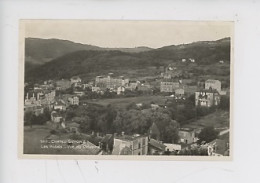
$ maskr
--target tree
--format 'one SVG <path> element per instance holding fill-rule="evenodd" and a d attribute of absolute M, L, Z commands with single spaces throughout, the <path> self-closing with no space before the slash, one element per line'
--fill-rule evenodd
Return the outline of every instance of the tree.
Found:
<path fill-rule="evenodd" d="M 123 131 L 126 133 L 131 134 L 136 133 L 143 134 L 147 132 L 149 127 L 150 127 L 146 117 L 144 116 L 140 110 L 136 110 L 132 109 L 128 111 L 124 110 L 122 110 L 118 111 L 117 115 L 113 123 L 113 129 L 114 131 L 119 133 Z"/>
<path fill-rule="evenodd" d="M 137 109 L 137 107 L 135 103 L 134 102 L 130 102 L 132 103 L 129 103 L 126 107 L 127 110 L 136 109 Z"/>
<path fill-rule="evenodd" d="M 34 114 L 33 113 L 31 121 L 31 125 L 34 124 L 38 125 L 42 125 L 47 122 L 47 120 L 44 114 L 41 114 L 37 116 Z"/>
<path fill-rule="evenodd" d="M 43 113 L 45 117 L 46 122 L 47 121 L 51 120 L 50 110 L 48 108 L 44 108 L 44 112 Z"/>
<path fill-rule="evenodd" d="M 75 113 L 74 111 L 67 111 L 66 114 L 66 120 L 70 120 L 77 115 Z"/>
<path fill-rule="evenodd" d="M 103 114 L 98 118 L 98 121 L 97 128 L 103 132 L 104 133 L 108 133 L 108 132 L 110 133 L 115 131 L 112 128 L 113 123 L 116 118 L 117 114 L 117 112 L 113 106 L 109 104 L 104 110 Z"/>
<path fill-rule="evenodd" d="M 90 118 L 88 116 L 84 116 L 84 120 L 83 118 L 79 123 L 80 123 L 80 129 L 83 133 L 87 133 L 87 132 L 91 131 L 91 127 Z"/>
<path fill-rule="evenodd" d="M 192 155 L 199 156 L 207 156 L 208 154 L 207 148 L 197 147 L 193 147 L 195 148 L 185 149 L 184 149 L 180 151 L 175 155 L 181 155 L 181 156 L 185 155 L 194 156 Z"/>
<path fill-rule="evenodd" d="M 160 132 L 160 139 L 165 142 L 169 142 L 170 143 L 179 141 L 178 140 L 178 132 L 179 124 L 178 122 L 171 119 L 170 113 L 166 110 L 159 110 L 155 111 L 151 110 L 143 114 L 145 117 L 149 125 L 147 129 L 154 123 L 156 124 Z"/>
<path fill-rule="evenodd" d="M 123 130 L 124 132 L 124 126 L 125 126 L 124 124 L 125 120 L 126 112 L 122 110 L 119 110 L 117 113 L 117 115 L 113 123 L 113 126 L 114 132 L 121 133 Z"/>
<path fill-rule="evenodd" d="M 198 142 L 201 143 L 203 141 L 207 142 L 207 143 L 212 141 L 217 138 L 218 134 L 218 133 L 214 128 L 213 126 L 208 126 L 210 127 L 204 127 L 206 128 L 202 129 L 198 136 L 199 140 Z"/>
<path fill-rule="evenodd" d="M 228 96 L 221 96 L 220 101 L 219 108 L 223 110 L 229 111 L 230 109 L 230 97 Z"/>
<path fill-rule="evenodd" d="M 179 132 L 178 128 L 179 130 L 179 123 L 178 125 L 177 121 L 171 120 L 168 126 L 165 127 L 165 134 L 163 134 L 164 136 L 164 142 L 173 143 L 177 143 L 179 139 L 178 132 Z"/>
<path fill-rule="evenodd" d="M 30 125 L 31 129 L 32 127 L 32 122 L 33 116 L 33 112 L 29 111 L 27 112 L 25 112 L 24 115 L 24 124 L 26 125 Z"/>

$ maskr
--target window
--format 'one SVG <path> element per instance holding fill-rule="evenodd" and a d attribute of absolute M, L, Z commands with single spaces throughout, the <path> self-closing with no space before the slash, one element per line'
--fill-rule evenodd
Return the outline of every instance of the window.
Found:
<path fill-rule="evenodd" d="M 138 146 L 139 150 L 141 148 L 141 144 L 139 142 Z"/>

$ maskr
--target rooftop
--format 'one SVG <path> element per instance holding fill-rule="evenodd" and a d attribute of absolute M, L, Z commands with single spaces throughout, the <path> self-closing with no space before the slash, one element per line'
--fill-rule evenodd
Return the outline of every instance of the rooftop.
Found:
<path fill-rule="evenodd" d="M 179 81 L 175 79 L 163 79 L 162 82 L 166 82 L 179 83 Z"/>
<path fill-rule="evenodd" d="M 201 92 L 214 93 L 220 93 L 215 89 L 201 89 L 195 92 Z"/>
<path fill-rule="evenodd" d="M 179 131 L 182 131 L 191 132 L 195 130 L 192 128 L 180 128 Z"/>
<path fill-rule="evenodd" d="M 154 147 L 162 151 L 165 151 L 166 146 L 158 141 L 154 139 L 150 139 L 149 144 L 149 145 Z"/>
<path fill-rule="evenodd" d="M 116 136 L 115 139 L 117 139 L 127 141 L 132 141 L 139 138 L 147 137 L 148 136 L 136 134 L 131 136 L 129 135 L 124 135 Z"/>
<path fill-rule="evenodd" d="M 208 82 L 213 82 L 211 83 L 216 82 L 221 82 L 219 80 L 209 79 L 205 81 Z"/>

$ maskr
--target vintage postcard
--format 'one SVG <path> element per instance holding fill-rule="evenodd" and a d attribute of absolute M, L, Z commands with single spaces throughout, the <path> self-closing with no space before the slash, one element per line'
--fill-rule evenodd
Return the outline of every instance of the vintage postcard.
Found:
<path fill-rule="evenodd" d="M 19 95 L 19 158 L 91 159 L 162 160 L 231 160 L 233 143 L 232 134 L 232 109 L 233 81 L 232 77 L 234 30 L 234 23 L 223 21 L 136 21 L 100 20 L 20 20 Z"/>

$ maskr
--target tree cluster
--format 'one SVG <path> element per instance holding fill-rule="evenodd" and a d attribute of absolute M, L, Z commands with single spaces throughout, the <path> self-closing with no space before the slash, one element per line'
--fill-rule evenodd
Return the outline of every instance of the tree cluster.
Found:
<path fill-rule="evenodd" d="M 43 114 L 36 115 L 33 111 L 29 111 L 24 113 L 24 124 L 27 125 L 31 125 L 29 126 L 36 125 L 42 125 L 44 124 L 51 119 L 50 113 L 48 109 L 46 108 L 45 107 Z"/>
<path fill-rule="evenodd" d="M 93 131 L 99 132 L 103 134 L 110 133 L 119 133 L 124 132 L 129 135 L 136 134 L 148 134 L 150 128 L 153 122 L 157 125 L 161 135 L 161 139 L 165 142 L 173 143 L 178 141 L 178 133 L 179 125 L 176 121 L 172 120 L 167 110 L 157 110 L 155 111 L 151 109 L 142 110 L 134 108 L 133 103 L 132 106 L 127 109 L 117 109 L 110 105 L 105 107 L 97 105 L 78 106 L 69 109 L 66 113 L 66 121 L 71 120 L 75 120 L 75 116 L 81 117 L 79 121 L 76 122 L 80 124 L 81 131 L 85 133 L 89 133 Z"/>
<path fill-rule="evenodd" d="M 213 128 L 215 127 L 210 126 L 208 127 L 204 127 L 206 128 L 202 129 L 198 136 L 198 137 L 199 138 L 198 143 L 204 142 L 203 141 L 207 143 L 212 141 L 217 138 L 217 137 L 219 133 Z"/>

